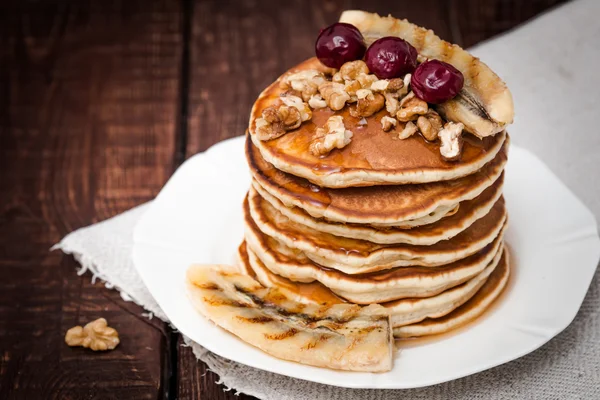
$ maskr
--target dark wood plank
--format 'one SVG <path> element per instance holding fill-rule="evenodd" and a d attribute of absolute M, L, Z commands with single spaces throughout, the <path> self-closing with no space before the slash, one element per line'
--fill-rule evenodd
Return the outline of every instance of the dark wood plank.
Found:
<path fill-rule="evenodd" d="M 0 7 L 1 56 L 0 67 L 0 255 L 0 351 L 0 399 L 164 398 L 169 381 L 170 333 L 164 323 L 142 317 L 140 307 L 123 301 L 117 293 L 90 281 L 90 273 L 79 278 L 75 273 L 76 261 L 48 249 L 63 236 L 79 227 L 107 218 L 153 198 L 172 173 L 178 108 L 181 44 L 180 3 L 173 1 L 74 1 L 5 2 Z M 63 340 L 66 329 L 102 316 L 121 333 L 122 343 L 116 350 L 101 354 L 67 347 Z"/>

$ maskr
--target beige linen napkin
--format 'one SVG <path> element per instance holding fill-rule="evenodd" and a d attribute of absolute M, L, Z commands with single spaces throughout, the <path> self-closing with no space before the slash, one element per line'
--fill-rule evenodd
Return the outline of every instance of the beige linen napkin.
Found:
<path fill-rule="evenodd" d="M 535 152 L 592 210 L 598 219 L 600 215 L 600 133 L 598 128 L 600 97 L 600 2 L 593 0 L 578 0 L 548 13 L 518 29 L 477 47 L 474 51 L 506 80 L 514 95 L 517 115 L 514 126 L 510 130 L 514 142 Z M 472 376 L 427 388 L 407 390 L 361 390 L 345 389 L 303 381 L 259 370 L 226 360 L 187 340 L 197 357 L 208 364 L 226 387 L 267 400 L 383 400 L 403 398 L 410 399 L 600 399 L 600 279 L 597 273 L 580 311 L 574 322 L 562 333 L 540 349 L 515 361 Z M 108 287 L 118 289 L 125 299 L 134 301 L 166 322 L 166 317 L 143 284 L 131 261 L 133 227 L 150 204 L 146 204 L 111 219 L 71 233 L 54 247 L 74 256 L 82 265 L 81 273 L 88 271 L 107 282 Z"/>

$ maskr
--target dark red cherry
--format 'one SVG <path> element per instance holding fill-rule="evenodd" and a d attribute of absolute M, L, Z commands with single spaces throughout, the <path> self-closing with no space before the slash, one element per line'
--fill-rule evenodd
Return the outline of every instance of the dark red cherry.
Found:
<path fill-rule="evenodd" d="M 400 77 L 413 72 L 417 66 L 417 51 L 413 46 L 404 40 L 397 37 L 384 37 L 373 42 L 366 52 L 365 60 L 369 70 L 373 73 L 380 79 L 390 79 Z"/>
<path fill-rule="evenodd" d="M 431 60 L 423 63 L 417 68 L 412 76 L 411 83 L 412 89 L 417 97 L 429 103 L 439 104 L 454 98 L 460 91 L 464 84 L 464 76 L 460 71 L 450 64 L 437 60 Z"/>
<path fill-rule="evenodd" d="M 326 28 L 322 29 L 315 43 L 315 50 L 317 58 L 326 66 L 339 69 L 346 62 L 362 59 L 364 55 L 366 48 L 363 36 L 355 26 L 345 23 L 334 23 Z"/>

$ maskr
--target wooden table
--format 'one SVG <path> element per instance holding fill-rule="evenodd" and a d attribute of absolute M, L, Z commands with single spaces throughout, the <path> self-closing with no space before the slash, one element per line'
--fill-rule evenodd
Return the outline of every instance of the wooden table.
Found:
<path fill-rule="evenodd" d="M 0 399 L 73 399 L 88 398 L 117 399 L 241 399 L 214 383 L 218 378 L 183 345 L 181 336 L 157 319 L 148 320 L 140 307 L 122 300 L 116 291 L 106 289 L 101 282 L 92 283 L 88 273 L 78 277 L 76 260 L 48 249 L 70 231 L 108 218 L 153 198 L 176 168 L 188 157 L 224 139 L 244 133 L 251 104 L 261 89 L 292 65 L 312 55 L 318 29 L 335 21 L 343 9 L 360 8 L 407 18 L 465 47 L 511 28 L 561 1 L 553 0 L 362 1 L 201 1 L 183 0 L 7 1 L 0 7 Z M 67 328 L 104 316 L 120 333 L 123 343 L 113 352 L 97 353 L 63 344 Z"/>

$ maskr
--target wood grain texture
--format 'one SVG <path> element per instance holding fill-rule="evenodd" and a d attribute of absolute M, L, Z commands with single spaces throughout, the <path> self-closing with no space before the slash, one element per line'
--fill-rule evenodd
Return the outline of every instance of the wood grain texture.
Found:
<path fill-rule="evenodd" d="M 90 275 L 77 276 L 75 260 L 47 250 L 69 231 L 105 219 L 154 197 L 181 161 L 223 139 L 243 134 L 251 105 L 260 91 L 285 70 L 311 55 L 318 30 L 336 20 L 343 9 L 357 8 L 405 18 L 434 30 L 439 36 L 467 47 L 517 25 L 563 0 L 431 0 L 404 2 L 346 0 L 304 1 L 246 0 L 79 0 L 10 1 L 0 3 L 0 269 L 0 399 L 161 398 L 196 399 L 249 399 L 217 384 L 218 377 L 206 368 L 165 324 L 141 316 L 142 308 L 123 301 L 117 293 L 90 281 Z M 121 333 L 122 343 L 115 351 L 101 354 L 67 347 L 62 341 L 67 328 L 103 316 Z"/>
<path fill-rule="evenodd" d="M 117 293 L 106 289 L 103 284 L 90 282 L 91 275 L 77 276 L 75 260 L 48 249 L 70 231 L 117 214 L 153 198 L 172 172 L 179 89 L 180 33 L 178 4 L 170 1 L 148 3 L 144 1 L 47 1 L 43 2 L 11 2 L 2 4 L 2 53 L 0 142 L 0 266 L 3 277 L 0 281 L 0 399 L 163 398 L 168 384 L 170 334 L 164 323 L 141 317 L 142 308 L 123 301 Z M 102 316 L 121 333 L 122 341 L 116 350 L 102 354 L 67 347 L 63 339 L 67 329 Z"/>

